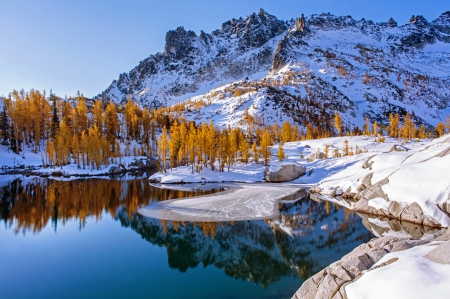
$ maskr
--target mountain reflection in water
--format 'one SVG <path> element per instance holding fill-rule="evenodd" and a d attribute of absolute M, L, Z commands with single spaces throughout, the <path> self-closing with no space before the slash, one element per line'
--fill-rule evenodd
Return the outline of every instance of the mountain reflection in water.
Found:
<path fill-rule="evenodd" d="M 184 272 L 199 265 L 205 267 L 211 265 L 222 270 L 228 276 L 262 285 L 266 287 L 284 277 L 292 277 L 296 279 L 304 280 L 374 236 L 364 226 L 359 216 L 350 211 L 328 202 L 316 202 L 307 196 L 293 203 L 280 203 L 280 216 L 276 219 L 253 221 L 225 222 L 172 222 L 146 218 L 137 213 L 138 209 L 152 202 L 217 192 L 218 190 L 188 192 L 162 189 L 151 186 L 144 180 L 123 180 L 83 179 L 64 182 L 37 178 L 12 180 L 0 189 L 0 215 L 7 228 L 12 229 L 16 233 L 30 233 L 37 234 L 50 223 L 56 232 L 58 226 L 75 219 L 79 222 L 79 230 L 83 229 L 88 218 L 101 222 L 102 216 L 109 214 L 123 226 L 130 228 L 152 244 L 166 248 L 169 267 Z"/>

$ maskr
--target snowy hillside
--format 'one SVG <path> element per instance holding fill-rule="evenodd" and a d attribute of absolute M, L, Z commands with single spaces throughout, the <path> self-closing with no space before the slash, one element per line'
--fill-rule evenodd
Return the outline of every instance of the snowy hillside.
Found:
<path fill-rule="evenodd" d="M 384 23 L 376 23 L 364 19 L 357 21 L 349 16 L 339 17 L 329 14 L 313 15 L 283 22 L 261 10 L 257 14 L 224 23 L 221 28 L 209 34 L 202 32 L 198 35 L 181 27 L 167 33 L 164 52 L 150 56 L 128 73 L 121 74 L 98 98 L 124 104 L 128 96 L 145 106 L 153 108 L 168 106 L 183 102 L 181 112 L 189 119 L 200 121 L 212 120 L 219 125 L 239 125 L 246 107 L 251 115 L 259 117 L 258 122 L 271 123 L 289 119 L 303 126 L 309 122 L 315 124 L 328 122 L 336 111 L 342 114 L 346 125 L 361 125 L 365 117 L 385 124 L 389 113 L 411 114 L 417 125 L 434 125 L 450 113 L 450 78 L 448 69 L 450 65 L 450 11 L 446 12 L 430 23 L 421 16 L 413 16 L 407 24 L 400 26 L 392 19 Z"/>

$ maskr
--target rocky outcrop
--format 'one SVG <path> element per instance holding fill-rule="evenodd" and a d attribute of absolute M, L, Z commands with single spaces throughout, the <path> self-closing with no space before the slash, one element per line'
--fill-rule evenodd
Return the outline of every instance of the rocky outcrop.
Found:
<path fill-rule="evenodd" d="M 450 241 L 446 241 L 445 243 L 441 244 L 426 255 L 426 259 L 427 258 L 437 263 L 442 264 L 446 264 L 446 265 L 450 264 Z"/>
<path fill-rule="evenodd" d="M 405 146 L 401 145 L 393 145 L 391 149 L 388 151 L 392 152 L 394 151 L 401 152 L 408 151 L 408 150 Z"/>
<path fill-rule="evenodd" d="M 360 245 L 340 260 L 332 264 L 310 278 L 302 285 L 292 298 L 295 299 L 341 299 L 348 298 L 344 287 L 360 278 L 364 271 L 369 271 L 383 267 L 396 262 L 398 258 L 393 258 L 375 267 L 372 266 L 390 252 L 396 252 L 406 250 L 418 246 L 430 243 L 431 240 L 425 240 L 410 238 L 382 237 L 377 239 L 373 239 L 367 243 Z M 449 263 L 450 253 L 450 241 L 442 244 L 430 252 L 427 256 L 428 258 L 443 264 Z M 434 239 L 439 241 L 439 238 Z"/>
<path fill-rule="evenodd" d="M 388 177 L 372 185 L 371 179 L 374 173 L 370 173 L 363 178 L 360 185 L 357 189 L 358 193 L 348 191 L 341 197 L 355 201 L 354 210 L 360 212 L 383 216 L 422 225 L 434 227 L 442 227 L 439 223 L 424 213 L 420 205 L 414 202 L 408 205 L 401 203 L 389 198 L 388 194 L 383 191 L 382 187 L 390 182 Z"/>
<path fill-rule="evenodd" d="M 286 164 L 282 163 L 284 164 L 272 165 L 271 167 L 267 168 L 264 174 L 264 179 L 269 182 L 285 182 L 294 180 L 305 174 L 306 170 L 306 167 L 298 164 Z"/>
<path fill-rule="evenodd" d="M 317 152 L 313 153 L 307 156 L 306 159 L 309 161 L 307 162 L 311 162 L 317 159 L 323 159 L 325 158 L 325 154 L 322 152 Z"/>

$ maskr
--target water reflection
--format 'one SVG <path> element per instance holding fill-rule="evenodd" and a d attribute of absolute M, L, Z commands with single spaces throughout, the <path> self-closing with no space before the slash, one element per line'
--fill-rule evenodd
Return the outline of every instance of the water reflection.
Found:
<path fill-rule="evenodd" d="M 284 277 L 291 277 L 304 280 L 331 263 L 337 260 L 357 246 L 373 237 L 372 233 L 366 229 L 358 215 L 328 202 L 317 202 L 306 196 L 300 200 L 293 202 L 280 203 L 280 215 L 278 219 L 259 221 L 217 222 L 172 222 L 146 218 L 137 213 L 138 209 L 152 202 L 216 192 L 218 190 L 202 191 L 181 191 L 157 188 L 148 184 L 145 180 L 122 180 L 82 179 L 67 182 L 37 178 L 25 178 L 11 181 L 0 189 L 0 215 L 7 228 L 17 233 L 39 233 L 49 222 L 56 232 L 58 225 L 63 225 L 70 220 L 76 219 L 79 223 L 79 229 L 83 228 L 87 219 L 101 220 L 102 216 L 109 214 L 124 227 L 129 227 L 144 239 L 152 244 L 166 248 L 169 268 L 185 272 L 200 265 L 206 267 L 210 265 L 223 270 L 227 276 L 252 282 L 266 287 Z"/>
<path fill-rule="evenodd" d="M 127 214 L 119 213 L 118 217 L 124 226 L 129 226 L 149 242 L 167 249 L 169 266 L 182 272 L 200 265 L 204 267 L 211 265 L 224 270 L 226 275 L 244 280 L 249 280 L 265 287 L 285 276 L 306 279 L 329 264 L 337 260 L 358 245 L 371 239 L 373 235 L 362 225 L 361 220 L 356 214 L 331 203 L 319 203 L 306 197 L 293 203 L 280 204 L 280 215 L 278 219 L 262 221 L 216 222 L 182 222 L 158 220 L 144 217 L 136 213 L 130 220 Z"/>
<path fill-rule="evenodd" d="M 145 180 L 118 180 L 96 179 L 81 179 L 69 181 L 50 180 L 39 178 L 25 178 L 12 180 L 0 188 L 0 220 L 4 222 L 7 227 L 13 229 L 15 233 L 38 233 L 50 222 L 56 231 L 58 223 L 64 224 L 69 220 L 75 219 L 79 220 L 80 229 L 84 227 L 87 217 L 99 221 L 104 212 L 114 217 L 118 211 L 125 211 L 130 218 L 140 208 L 152 202 L 211 193 L 218 191 L 216 189 L 205 191 L 182 191 L 161 189 L 150 186 Z"/>

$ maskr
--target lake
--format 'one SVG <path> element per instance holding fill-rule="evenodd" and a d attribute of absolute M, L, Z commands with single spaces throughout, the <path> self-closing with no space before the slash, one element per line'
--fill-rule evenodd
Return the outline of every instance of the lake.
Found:
<path fill-rule="evenodd" d="M 174 222 L 145 218 L 137 213 L 138 209 L 154 202 L 217 192 L 221 189 L 205 191 L 178 191 L 161 189 L 148 184 L 145 179 L 82 179 L 65 181 L 37 178 L 3 178 L 0 193 L 0 247 L 1 283 L 0 298 L 238 298 L 290 298 L 306 279 L 373 237 L 357 214 L 328 202 L 316 202 L 307 196 L 295 202 L 280 204 L 280 216 L 274 219 L 228 222 Z"/>

